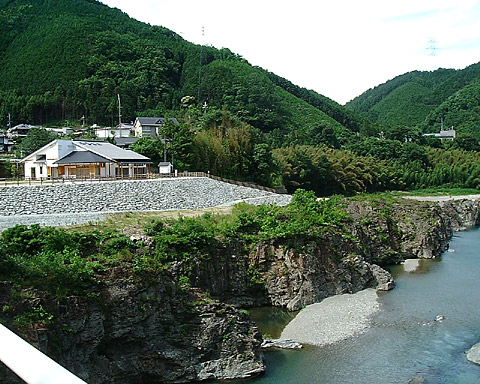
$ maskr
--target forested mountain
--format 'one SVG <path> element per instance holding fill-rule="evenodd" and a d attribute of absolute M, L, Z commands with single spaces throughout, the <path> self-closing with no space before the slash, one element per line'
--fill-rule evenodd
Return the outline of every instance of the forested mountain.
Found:
<path fill-rule="evenodd" d="M 299 88 L 285 80 L 260 68 L 253 67 L 244 59 L 228 50 L 195 45 L 184 40 L 177 34 L 165 28 L 138 22 L 117 9 L 112 9 L 95 0 L 0 0 L 0 23 L 2 30 L 0 37 L 0 126 L 5 126 L 8 113 L 12 116 L 12 123 L 28 122 L 34 124 L 61 122 L 78 122 L 84 114 L 88 123 L 115 124 L 117 117 L 117 93 L 121 96 L 123 121 L 131 121 L 138 115 L 159 115 L 180 109 L 182 97 L 191 96 L 190 101 L 198 106 L 206 102 L 209 107 L 224 108 L 254 127 L 291 143 L 314 144 L 321 138 L 325 129 L 341 137 L 348 137 L 368 124 L 340 105 L 314 92 Z"/>
<path fill-rule="evenodd" d="M 432 72 L 413 72 L 405 74 L 366 92 L 349 103 L 347 108 L 313 91 L 300 87 L 264 69 L 252 66 L 244 59 L 229 50 L 191 44 L 169 29 L 139 22 L 94 0 L 0 0 L 0 128 L 5 128 L 9 112 L 13 123 L 80 125 L 81 116 L 85 116 L 87 124 L 116 125 L 118 112 L 117 95 L 122 99 L 122 121 L 131 121 L 137 116 L 176 116 L 181 123 L 177 126 L 165 124 L 161 135 L 172 138 L 168 150 L 175 154 L 175 168 L 181 170 L 208 171 L 215 175 L 267 185 L 283 185 L 291 192 L 298 188 L 312 189 L 319 195 L 433 187 L 480 187 L 480 63 L 460 71 L 443 69 Z M 143 138 L 135 143 L 133 149 L 148 156 L 155 162 L 161 161 L 165 150 L 163 141 Z M 422 136 L 421 131 L 438 131 L 442 118 L 446 127 L 454 126 L 461 135 L 452 143 Z M 38 144 L 38 138 L 26 138 L 19 148 L 31 140 Z M 40 130 L 32 130 L 36 135 L 45 134 Z"/>
<path fill-rule="evenodd" d="M 440 69 L 430 72 L 423 72 L 415 71 L 404 74 L 365 92 L 361 95 L 349 102 L 346 106 L 353 111 L 362 115 L 379 124 L 390 126 L 402 125 L 412 127 L 419 127 L 425 132 L 438 132 L 443 118 L 445 130 L 453 126 L 459 133 L 468 133 L 480 138 L 480 62 L 462 70 Z"/>

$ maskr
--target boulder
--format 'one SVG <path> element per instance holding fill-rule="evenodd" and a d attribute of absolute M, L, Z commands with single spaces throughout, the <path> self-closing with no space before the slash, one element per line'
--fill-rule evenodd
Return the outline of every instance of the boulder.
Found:
<path fill-rule="evenodd" d="M 476 343 L 469 351 L 466 352 L 466 356 L 467 360 L 475 364 L 480 365 L 480 343 Z"/>
<path fill-rule="evenodd" d="M 370 270 L 371 270 L 377 282 L 377 284 L 376 289 L 382 291 L 387 291 L 392 290 L 395 286 L 395 282 L 391 274 L 387 271 L 375 264 L 371 264 L 370 266 Z"/>
<path fill-rule="evenodd" d="M 289 339 L 264 339 L 262 343 L 261 348 L 266 349 L 270 348 L 291 349 L 295 349 L 297 350 L 303 348 L 302 344 L 299 343 Z"/>

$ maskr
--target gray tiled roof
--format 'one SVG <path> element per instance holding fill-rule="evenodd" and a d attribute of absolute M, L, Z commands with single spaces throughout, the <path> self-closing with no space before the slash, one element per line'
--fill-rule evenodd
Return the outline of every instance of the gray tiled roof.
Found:
<path fill-rule="evenodd" d="M 130 150 L 126 150 L 118 147 L 108 142 L 90 141 L 80 141 L 75 140 L 74 143 L 79 147 L 97 154 L 108 159 L 117 161 L 134 162 L 150 162 L 150 159 L 147 157 L 137 153 Z"/>
<path fill-rule="evenodd" d="M 70 164 L 91 163 L 110 163 L 114 162 L 110 160 L 91 152 L 87 151 L 73 151 L 68 154 L 62 158 L 56 161 L 55 164 Z"/>
<path fill-rule="evenodd" d="M 114 139 L 117 146 L 121 146 L 130 145 L 136 142 L 139 138 L 137 137 L 132 137 L 116 138 L 118 137 L 114 138 Z"/>
<path fill-rule="evenodd" d="M 137 117 L 137 118 L 141 125 L 159 126 L 163 124 L 166 119 L 171 120 L 174 124 L 178 125 L 179 123 L 177 119 L 175 118 L 155 117 Z"/>

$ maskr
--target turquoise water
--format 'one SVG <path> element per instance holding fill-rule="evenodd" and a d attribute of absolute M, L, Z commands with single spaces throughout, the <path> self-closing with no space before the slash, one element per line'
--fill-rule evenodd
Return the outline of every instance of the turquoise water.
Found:
<path fill-rule="evenodd" d="M 257 324 L 262 333 L 265 338 L 279 338 L 283 329 L 296 315 L 299 311 L 290 312 L 282 308 L 269 306 L 271 307 L 263 307 L 253 308 L 249 311 L 251 319 Z"/>
<path fill-rule="evenodd" d="M 480 340 L 480 228 L 456 234 L 450 244 L 450 249 L 456 252 L 446 252 L 440 260 L 422 260 L 419 269 L 413 273 L 404 272 L 402 266 L 393 267 L 392 272 L 398 286 L 392 291 L 380 294 L 381 311 L 374 317 L 372 327 L 364 334 L 334 345 L 325 347 L 307 347 L 301 351 L 289 351 L 277 350 L 266 353 L 267 374 L 247 382 L 251 384 L 286 383 L 316 383 L 320 384 L 339 383 L 372 384 L 383 383 L 468 384 L 480 383 L 480 367 L 468 362 L 465 357 L 465 351 Z M 445 316 L 442 322 L 435 322 L 436 315 Z"/>

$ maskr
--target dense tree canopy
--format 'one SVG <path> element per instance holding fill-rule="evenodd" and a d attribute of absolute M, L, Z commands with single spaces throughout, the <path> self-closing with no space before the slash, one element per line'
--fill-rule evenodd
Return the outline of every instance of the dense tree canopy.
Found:
<path fill-rule="evenodd" d="M 0 23 L 3 29 L 0 41 L 0 126 L 5 125 L 9 112 L 14 123 L 79 125 L 83 115 L 89 124 L 114 125 L 118 114 L 117 97 L 122 97 L 122 121 L 133 121 L 136 116 L 162 116 L 185 107 L 182 99 L 198 106 L 206 104 L 207 108 L 227 109 L 248 124 L 266 133 L 280 129 L 283 137 L 293 143 L 306 144 L 310 138 L 310 130 L 320 126 L 336 132 L 358 130 L 360 124 L 352 113 L 336 103 L 313 92 L 285 86 L 286 81 L 251 65 L 241 57 L 228 50 L 191 44 L 169 29 L 135 21 L 117 9 L 112 9 L 94 0 L 73 0 L 66 2 L 54 2 L 46 0 L 1 0 L 0 5 Z"/>
<path fill-rule="evenodd" d="M 6 127 L 8 113 L 14 123 L 79 125 L 83 115 L 90 124 L 115 125 L 120 95 L 122 121 L 133 121 L 136 116 L 176 116 L 180 125 L 164 124 L 159 139 L 140 139 L 131 148 L 150 157 L 156 165 L 167 156 L 178 170 L 208 171 L 220 176 L 272 185 L 284 184 L 290 192 L 303 187 L 322 195 L 443 186 L 479 187 L 480 95 L 480 63 L 461 70 L 439 70 L 431 72 L 409 72 L 366 92 L 344 107 L 325 97 L 260 68 L 251 66 L 245 59 L 229 50 L 191 44 L 169 29 L 135 21 L 117 9 L 112 9 L 94 0 L 71 0 L 67 2 L 43 0 L 0 0 L 0 126 Z M 54 138 L 43 130 L 33 130 L 17 148 L 25 153 L 31 152 Z M 452 143 L 444 143 L 432 137 L 424 138 L 423 132 L 438 132 L 441 126 L 457 128 L 458 138 Z"/>
<path fill-rule="evenodd" d="M 23 157 L 28 155 L 32 153 L 54 140 L 58 138 L 57 134 L 52 132 L 46 131 L 45 129 L 36 127 L 31 129 L 30 129 L 26 137 L 22 139 L 21 143 L 17 147 L 17 152 L 18 156 Z"/>
<path fill-rule="evenodd" d="M 365 92 L 347 104 L 348 108 L 368 118 L 374 123 L 379 123 L 385 126 L 395 126 L 402 125 L 410 127 L 417 127 L 424 132 L 439 132 L 442 126 L 446 129 L 452 127 L 461 133 L 469 133 L 480 139 L 480 95 L 480 63 L 476 63 L 462 70 L 440 69 L 430 72 L 423 72 L 415 71 L 404 74 Z"/>

